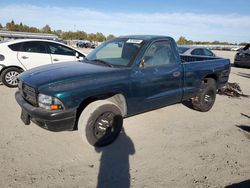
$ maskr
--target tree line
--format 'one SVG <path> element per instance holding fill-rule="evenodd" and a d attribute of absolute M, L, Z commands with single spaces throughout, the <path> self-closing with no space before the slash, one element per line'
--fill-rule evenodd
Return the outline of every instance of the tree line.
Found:
<path fill-rule="evenodd" d="M 53 31 L 49 25 L 46 25 L 40 29 L 36 27 L 28 26 L 22 23 L 22 22 L 18 24 L 14 22 L 14 20 L 10 21 L 12 22 L 5 23 L 7 24 L 4 27 L 0 22 L 0 29 L 5 29 L 9 31 L 31 32 L 38 33 L 47 33 L 54 34 L 61 38 L 65 40 L 85 40 L 103 42 L 103 41 L 111 39 L 115 37 L 112 33 L 107 36 L 100 32 L 94 33 L 87 33 L 84 31 L 70 31 L 54 30 Z M 195 41 L 189 40 L 182 36 L 175 42 L 180 45 L 196 45 L 194 44 L 200 45 L 198 44 L 205 45 L 210 45 L 208 44 L 215 45 L 238 45 L 235 43 L 236 44 L 225 42 L 215 41 L 211 42 L 205 41 Z M 238 44 L 243 46 L 247 44 L 248 43 L 239 43 L 241 44 Z"/>
<path fill-rule="evenodd" d="M 65 31 L 67 32 L 60 30 L 52 30 L 50 26 L 48 25 L 46 25 L 40 29 L 36 27 L 28 26 L 22 23 L 15 23 L 13 19 L 11 22 L 7 22 L 5 26 L 3 26 L 0 22 L 0 29 L 4 29 L 10 31 L 28 32 L 39 33 L 45 33 L 54 34 L 61 38 L 65 40 L 85 40 L 102 42 L 109 39 L 114 38 L 114 34 L 110 34 L 107 36 L 100 32 L 94 33 L 87 33 L 84 31 Z"/>
<path fill-rule="evenodd" d="M 237 43 L 231 43 L 225 42 L 215 41 L 211 42 L 205 41 L 195 41 L 189 40 L 182 36 L 176 41 L 178 43 L 176 44 L 183 45 L 237 45 Z M 247 44 L 248 43 L 239 43 L 239 45 L 243 46 Z"/>

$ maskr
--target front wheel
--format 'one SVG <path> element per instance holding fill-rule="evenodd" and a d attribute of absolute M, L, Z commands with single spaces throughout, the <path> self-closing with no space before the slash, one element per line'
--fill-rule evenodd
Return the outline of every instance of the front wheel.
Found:
<path fill-rule="evenodd" d="M 197 96 L 192 99 L 192 103 L 194 108 L 195 109 L 202 112 L 206 112 L 210 110 L 214 104 L 216 97 L 216 83 L 214 79 L 210 78 L 206 78 L 202 83 L 201 86 L 200 91 L 197 95 Z"/>
<path fill-rule="evenodd" d="M 13 67 L 9 68 L 8 68 L 3 71 L 1 75 L 1 79 L 3 84 L 8 87 L 12 88 L 17 87 L 18 83 L 18 82 L 17 78 L 22 71 L 23 70 Z"/>
<path fill-rule="evenodd" d="M 78 128 L 80 136 L 90 144 L 94 146 L 99 147 L 107 145 L 113 142 L 118 136 L 122 128 L 123 120 L 123 118 L 120 110 L 114 103 L 107 101 L 103 100 L 99 100 L 89 104 L 82 112 L 79 119 L 78 124 Z"/>

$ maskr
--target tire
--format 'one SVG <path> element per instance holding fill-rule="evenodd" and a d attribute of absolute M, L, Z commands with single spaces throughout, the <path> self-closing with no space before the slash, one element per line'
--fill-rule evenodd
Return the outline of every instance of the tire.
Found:
<path fill-rule="evenodd" d="M 12 68 L 8 68 L 3 71 L 1 75 L 1 80 L 4 85 L 8 87 L 13 88 L 18 86 L 18 82 L 17 79 L 18 75 L 22 72 L 22 70 L 15 67 L 10 67 Z"/>
<path fill-rule="evenodd" d="M 202 112 L 206 112 L 210 110 L 213 106 L 216 98 L 216 84 L 215 80 L 211 78 L 208 78 L 204 80 L 201 85 L 201 88 L 197 96 L 192 99 L 192 102 L 193 108 L 197 110 Z"/>
<path fill-rule="evenodd" d="M 86 141 L 93 146 L 98 147 L 106 146 L 107 145 L 113 142 L 118 136 L 122 128 L 123 122 L 123 118 L 120 110 L 114 103 L 107 101 L 103 100 L 99 100 L 89 104 L 82 112 L 79 118 L 78 125 L 78 131 L 83 140 Z"/>

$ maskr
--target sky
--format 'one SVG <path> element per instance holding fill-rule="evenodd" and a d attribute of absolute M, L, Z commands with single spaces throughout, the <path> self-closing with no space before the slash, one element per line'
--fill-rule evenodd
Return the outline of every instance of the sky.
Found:
<path fill-rule="evenodd" d="M 186 1 L 182 0 L 153 0 L 155 1 L 129 0 L 124 1 L 116 0 L 93 0 L 89 1 L 83 0 L 70 1 L 62 0 L 41 0 L 37 1 L 33 0 L 0 0 L 0 23 L 4 25 L 12 20 L 18 23 L 22 22 L 24 24 L 41 28 L 47 24 L 54 30 L 60 29 L 64 31 L 70 31 L 82 30 L 88 33 L 102 32 L 104 35 L 113 34 L 116 36 L 134 34 L 147 34 L 166 35 L 178 39 L 181 35 L 190 40 L 199 41 L 224 41 L 233 43 L 250 42 L 250 0 L 192 0 Z"/>

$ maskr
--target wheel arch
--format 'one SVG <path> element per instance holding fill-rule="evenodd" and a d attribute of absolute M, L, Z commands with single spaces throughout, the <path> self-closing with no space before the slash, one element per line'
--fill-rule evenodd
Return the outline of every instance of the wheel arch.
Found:
<path fill-rule="evenodd" d="M 215 75 L 209 75 L 205 77 L 204 78 L 201 82 L 201 85 L 199 91 L 196 96 L 192 98 L 192 105 L 193 109 L 203 112 L 206 112 L 210 110 L 214 104 L 216 97 L 217 83 L 217 79 Z"/>
<path fill-rule="evenodd" d="M 216 84 L 216 88 L 218 88 L 218 76 L 215 74 L 211 74 L 207 75 L 204 77 L 202 81 L 206 82 L 206 81 L 208 78 L 213 79 L 215 80 Z"/>
<path fill-rule="evenodd" d="M 119 93 L 117 94 L 115 94 L 106 99 L 107 100 L 114 103 L 115 104 L 120 108 L 121 112 L 123 117 L 127 115 L 127 104 L 126 99 L 123 94 Z"/>
<path fill-rule="evenodd" d="M 106 93 L 108 94 L 103 94 L 95 96 L 91 96 L 84 99 L 80 104 L 77 109 L 75 127 L 76 130 L 77 128 L 78 120 L 83 110 L 91 103 L 98 100 L 106 100 L 111 102 L 118 106 L 118 107 L 121 111 L 123 117 L 125 117 L 127 114 L 127 104 L 125 96 L 121 93 Z"/>
<path fill-rule="evenodd" d="M 12 65 L 14 66 L 4 66 L 0 71 L 0 77 L 2 73 L 2 72 L 7 69 L 12 68 L 17 68 L 21 70 L 23 72 L 24 71 L 23 68 L 19 67 L 21 66 L 16 66 Z"/>

